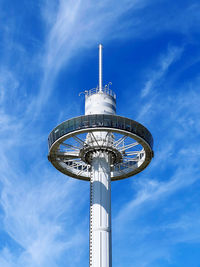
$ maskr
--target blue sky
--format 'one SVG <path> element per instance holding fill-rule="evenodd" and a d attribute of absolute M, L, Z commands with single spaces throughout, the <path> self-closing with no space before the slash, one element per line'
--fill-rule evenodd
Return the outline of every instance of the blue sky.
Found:
<path fill-rule="evenodd" d="M 63 175 L 53 168 L 47 159 L 47 138 L 49 133 L 58 123 L 84 113 L 84 98 L 78 96 L 79 92 L 95 87 L 98 82 L 98 43 L 104 43 L 104 83 L 113 82 L 112 89 L 117 93 L 117 114 L 131 118 L 145 125 L 153 134 L 155 156 L 149 167 L 137 176 L 112 184 L 113 267 L 200 267 L 200 261 L 200 171 L 199 161 L 200 157 L 200 88 L 200 3 L 196 0 L 169 1 L 163 0 L 137 0 L 105 1 L 88 0 L 82 1 L 46 0 L 12 1 L 0 0 L 0 7 L 0 170 L 0 267 L 62 267 L 88 266 L 89 183 L 73 179 Z"/>

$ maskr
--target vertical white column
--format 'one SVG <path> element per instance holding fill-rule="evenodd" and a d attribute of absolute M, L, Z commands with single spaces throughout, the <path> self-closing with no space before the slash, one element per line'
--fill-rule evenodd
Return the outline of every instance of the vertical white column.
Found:
<path fill-rule="evenodd" d="M 102 48 L 103 48 L 102 44 L 99 44 L 99 91 L 102 92 Z"/>
<path fill-rule="evenodd" d="M 112 267 L 111 237 L 111 185 L 109 155 L 107 155 L 97 152 L 93 159 L 92 164 L 91 180 L 90 205 L 90 267 Z"/>

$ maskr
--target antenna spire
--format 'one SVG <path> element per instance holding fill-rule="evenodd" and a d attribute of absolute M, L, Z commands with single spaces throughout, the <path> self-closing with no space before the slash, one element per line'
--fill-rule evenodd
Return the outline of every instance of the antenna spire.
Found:
<path fill-rule="evenodd" d="M 102 48 L 103 48 L 102 44 L 99 44 L 99 92 L 102 92 Z"/>

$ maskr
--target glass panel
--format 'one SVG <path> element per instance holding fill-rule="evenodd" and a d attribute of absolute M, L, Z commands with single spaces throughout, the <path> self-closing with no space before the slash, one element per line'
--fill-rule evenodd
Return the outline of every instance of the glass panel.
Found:
<path fill-rule="evenodd" d="M 105 117 L 104 115 L 104 126 L 107 127 L 111 127 L 111 116 L 110 115 L 106 115 Z"/>
<path fill-rule="evenodd" d="M 123 129 L 123 118 L 119 117 L 121 118 L 118 118 L 118 127 L 119 129 Z"/>
<path fill-rule="evenodd" d="M 55 140 L 53 137 L 53 134 L 51 134 L 50 137 L 50 142 L 52 146 L 52 142 L 53 144 Z"/>
<path fill-rule="evenodd" d="M 130 131 L 138 135 L 145 139 L 149 144 L 152 148 L 153 146 L 153 139 L 150 133 L 146 128 L 135 121 L 133 121 L 127 118 L 119 117 L 121 116 L 109 115 L 103 115 L 99 114 L 97 115 L 93 115 L 81 116 L 77 118 L 69 120 L 61 124 L 61 125 L 57 127 L 50 133 L 48 141 L 49 147 L 51 147 L 54 142 L 60 137 L 72 131 L 77 130 L 82 128 L 95 127 L 111 127 L 121 129 L 125 129 L 123 130 Z"/>
<path fill-rule="evenodd" d="M 137 123 L 135 129 L 135 133 L 139 135 L 140 137 L 140 124 Z"/>
<path fill-rule="evenodd" d="M 96 124 L 99 128 L 99 126 L 103 126 L 103 115 L 98 115 L 97 118 Z"/>
<path fill-rule="evenodd" d="M 79 117 L 80 118 L 76 118 L 74 122 L 75 122 L 75 129 L 80 129 L 81 127 L 81 118 Z"/>
<path fill-rule="evenodd" d="M 63 129 L 64 127 L 64 132 L 65 134 L 69 132 L 68 125 L 68 121 L 66 121 L 65 123 L 64 121 Z"/>
<path fill-rule="evenodd" d="M 95 127 L 96 123 L 96 116 L 95 115 L 91 115 L 89 118 L 89 126 L 91 127 Z"/>
<path fill-rule="evenodd" d="M 51 133 L 52 143 L 55 141 L 54 135 L 55 134 Z"/>
<path fill-rule="evenodd" d="M 125 119 L 125 130 L 130 131 L 131 127 L 131 124 L 129 119 Z"/>
<path fill-rule="evenodd" d="M 82 122 L 83 127 L 85 128 L 89 127 L 89 119 L 88 118 L 84 118 L 84 120 Z"/>
<path fill-rule="evenodd" d="M 73 131 L 74 127 L 74 120 L 73 119 L 68 121 L 69 125 L 68 124 L 68 129 L 69 133 L 71 131 Z"/>
<path fill-rule="evenodd" d="M 117 117 L 115 116 L 111 116 L 111 127 L 117 127 Z"/>
<path fill-rule="evenodd" d="M 136 133 L 137 125 L 135 121 L 131 121 L 131 131 L 134 133 Z"/>
<path fill-rule="evenodd" d="M 50 149 L 51 144 L 50 137 L 49 135 L 48 140 L 48 149 Z"/>
<path fill-rule="evenodd" d="M 64 124 L 62 124 L 59 126 L 59 130 L 60 136 L 61 136 L 65 134 L 64 128 Z"/>

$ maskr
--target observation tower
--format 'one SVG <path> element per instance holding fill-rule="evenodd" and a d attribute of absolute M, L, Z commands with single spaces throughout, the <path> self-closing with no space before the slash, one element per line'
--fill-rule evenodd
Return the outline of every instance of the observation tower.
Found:
<path fill-rule="evenodd" d="M 56 169 L 68 176 L 90 182 L 90 217 L 89 250 L 90 257 L 89 262 L 89 267 L 112 267 L 111 222 L 111 181 L 120 180 L 135 175 L 145 169 L 150 162 L 153 156 L 153 139 L 151 133 L 142 125 L 134 120 L 116 115 L 116 95 L 110 88 L 111 82 L 107 85 L 103 86 L 102 77 L 102 46 L 100 43 L 99 48 L 99 86 L 84 92 L 85 96 L 85 115 L 73 118 L 63 122 L 53 129 L 48 138 L 49 153 L 47 157 Z"/>

